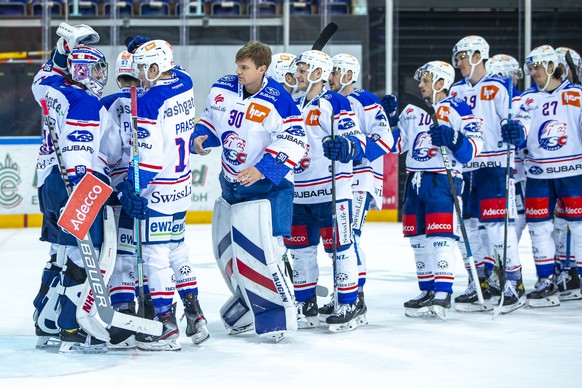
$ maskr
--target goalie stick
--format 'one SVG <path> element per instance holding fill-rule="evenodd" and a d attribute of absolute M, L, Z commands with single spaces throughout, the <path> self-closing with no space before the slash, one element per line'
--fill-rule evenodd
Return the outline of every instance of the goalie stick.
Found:
<path fill-rule="evenodd" d="M 322 50 L 331 38 L 340 27 L 334 22 L 330 22 L 322 31 L 312 46 L 312 50 Z"/>
<path fill-rule="evenodd" d="M 441 145 L 440 149 L 442 156 L 454 204 L 461 230 L 467 255 L 467 260 L 469 263 L 471 274 L 476 285 L 477 296 L 479 304 L 484 305 L 484 300 L 475 264 L 467 234 L 453 178 L 451 170 L 451 167 L 445 147 Z M 405 93 L 402 100 L 404 106 L 408 104 L 415 106 L 429 114 L 434 124 L 438 126 L 438 119 L 434 107 L 425 100 L 411 94 Z"/>
<path fill-rule="evenodd" d="M 139 163 L 137 112 L 137 89 L 135 85 L 131 85 L 131 107 L 132 129 L 132 138 L 134 182 L 134 188 L 136 196 L 140 194 Z M 145 313 L 145 299 L 144 290 L 143 267 L 142 244 L 142 223 L 140 219 L 135 219 L 135 227 L 134 225 L 136 240 L 135 244 L 136 246 L 137 270 L 138 282 L 138 316 L 144 317 Z"/>
<path fill-rule="evenodd" d="M 111 305 L 108 292 L 101 271 L 99 264 L 99 259 L 90 235 L 88 232 L 84 239 L 76 238 L 80 253 L 84 264 L 87 277 L 98 314 L 100 319 L 107 324 L 113 326 L 153 335 L 161 335 L 163 327 L 162 322 L 149 320 L 121 313 L 113 309 Z M 47 100 L 43 97 L 40 101 L 43 115 L 45 118 L 57 160 L 60 174 L 64 182 L 69 197 L 73 192 L 72 187 L 67 175 L 57 137 L 54 126 L 50 118 Z"/>

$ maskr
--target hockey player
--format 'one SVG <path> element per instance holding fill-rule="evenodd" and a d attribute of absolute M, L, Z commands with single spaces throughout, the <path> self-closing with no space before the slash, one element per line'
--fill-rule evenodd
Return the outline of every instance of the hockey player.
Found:
<path fill-rule="evenodd" d="M 116 186 L 120 202 L 125 212 L 133 217 L 144 219 L 142 250 L 144 270 L 148 277 L 148 284 L 157 320 L 163 323 L 163 333 L 159 336 L 137 334 L 138 349 L 160 351 L 173 351 L 181 348 L 177 340 L 179 333 L 175 313 L 176 307 L 173 303 L 174 292 L 177 291 L 184 304 L 184 314 L 187 320 L 186 335 L 191 338 L 194 344 L 199 344 L 209 338 L 206 322 L 198 300 L 198 289 L 184 236 L 186 212 L 191 202 L 191 173 L 189 161 L 189 142 L 194 129 L 195 107 L 192 80 L 188 74 L 174 65 L 173 48 L 167 41 L 153 40 L 142 44 L 133 55 L 133 61 L 137 64 L 141 81 L 148 89 L 147 93 L 137 99 L 138 116 L 139 166 L 130 165 L 127 179 Z M 135 195 L 134 168 L 139 168 L 139 178 L 140 196 Z M 140 208 L 143 200 L 147 200 L 147 209 L 141 214 L 137 214 L 135 207 Z"/>
<path fill-rule="evenodd" d="M 538 279 L 535 290 L 527 294 L 529 307 L 548 307 L 560 305 L 559 292 L 554 273 L 555 246 L 552 242 L 551 236 L 553 229 L 552 219 L 557 201 L 563 203 L 564 217 L 572 234 L 573 250 L 574 256 L 580 257 L 582 246 L 582 225 L 580 216 L 582 212 L 580 200 L 582 192 L 582 176 L 579 172 L 582 167 L 579 151 L 582 146 L 578 131 L 582 123 L 582 112 L 580 106 L 582 95 L 582 89 L 563 78 L 562 70 L 558 65 L 559 60 L 554 49 L 547 44 L 536 48 L 529 53 L 525 60 L 524 67 L 526 74 L 531 74 L 535 84 L 523 93 L 521 108 L 531 116 L 530 121 L 521 123 L 510 121 L 502 127 L 503 141 L 522 146 L 525 136 L 528 152 L 525 163 L 527 173 L 526 194 L 526 214 Z M 524 128 L 530 129 L 528 134 Z"/>
<path fill-rule="evenodd" d="M 481 152 L 483 142 L 477 121 L 468 105 L 462 99 L 446 96 L 454 80 L 454 68 L 444 61 L 431 61 L 420 67 L 415 74 L 421 96 L 435 108 L 437 123 L 421 108 L 411 105 L 405 107 L 400 115 L 395 150 L 400 153 L 407 153 L 406 160 L 407 177 L 403 202 L 403 236 L 410 238 L 410 244 L 414 252 L 418 282 L 421 293 L 416 297 L 404 303 L 406 317 L 417 317 L 433 313 L 445 320 L 450 307 L 455 265 L 455 242 L 460 236 L 458 217 L 455 211 L 453 193 L 447 174 L 447 169 L 451 171 L 457 195 L 461 195 L 463 185 L 460 164 L 469 162 Z M 445 164 L 443 150 L 447 152 L 449 164 Z"/>
<path fill-rule="evenodd" d="M 506 79 L 496 75 L 487 75 L 484 62 L 489 58 L 489 44 L 480 36 L 471 35 L 462 39 L 452 48 L 452 64 L 460 69 L 463 79 L 454 84 L 450 90 L 450 95 L 464 99 L 480 122 L 484 140 L 483 152 L 463 167 L 466 190 L 463 195 L 465 223 L 469 240 L 476 263 L 479 279 L 472 279 L 470 274 L 470 285 L 463 294 L 455 298 L 455 309 L 459 311 L 485 311 L 491 308 L 490 304 L 480 305 L 474 304 L 477 300 L 476 286 L 480 285 L 486 300 L 491 299 L 485 266 L 483 262 L 484 251 L 490 251 L 499 263 L 505 260 L 507 281 L 503 291 L 505 295 L 501 312 L 508 313 L 525 304 L 525 291 L 521 275 L 521 268 L 517 247 L 517 238 L 513 221 L 515 212 L 514 187 L 510 182 L 509 193 L 510 202 L 506 203 L 506 188 L 507 148 L 501 141 L 500 122 L 510 116 L 509 88 L 514 86 Z M 480 222 L 484 225 L 488 242 L 488 249 L 482 249 L 478 228 Z M 514 167 L 514 149 L 510 153 L 510 167 L 512 172 Z M 509 211 L 509 226 L 505 228 L 505 211 Z M 459 244 L 465 258 L 465 244 Z M 507 238 L 507 245 L 504 250 L 505 235 Z M 506 248 L 506 258 L 501 257 Z"/>
<path fill-rule="evenodd" d="M 85 46 L 80 43 L 96 43 L 100 37 L 91 27 L 84 25 L 70 26 L 56 30 L 60 37 L 50 59 L 33 78 L 32 91 L 36 100 L 47 99 L 50 118 L 55 130 L 70 185 L 74 188 L 85 174 L 91 173 L 107 183 L 106 162 L 100 158 L 99 146 L 107 115 L 99 100 L 107 80 L 107 64 L 103 53 L 96 48 Z M 105 342 L 90 335 L 80 327 L 76 315 L 81 303 L 79 296 L 82 292 L 87 276 L 82 258 L 75 237 L 61 229 L 57 224 L 60 212 L 68 199 L 67 189 L 62 178 L 46 121 L 43 125 L 43 137 L 37 162 L 39 206 L 43 216 L 40 239 L 51 244 L 49 261 L 42 277 L 41 289 L 34 302 L 37 333 L 39 340 L 37 347 L 48 346 L 48 340 L 58 335 L 61 342 L 59 352 L 103 352 L 107 350 Z M 98 250 L 103 240 L 103 215 L 99 214 L 93 224 L 90 233 L 94 247 Z M 52 314 L 54 318 L 44 319 Z"/>
<path fill-rule="evenodd" d="M 580 283 L 579 268 L 577 268 L 576 259 L 570 247 L 572 246 L 571 233 L 568 229 L 567 222 L 564 218 L 564 207 L 562 203 L 558 201 L 554 219 L 554 228 L 553 235 L 556 245 L 556 255 L 555 272 L 557 276 L 556 281 L 560 291 L 560 301 L 574 300 L 582 298 L 582 293 L 580 290 Z M 582 67 L 582 60 L 579 54 L 575 50 L 565 47 L 559 47 L 555 49 L 558 59 L 558 67 L 562 69 L 563 73 L 563 78 L 568 80 L 571 84 L 580 84 L 580 79 Z M 570 65 L 566 59 L 568 52 L 572 62 Z"/>
<path fill-rule="evenodd" d="M 361 235 L 368 211 L 372 209 L 381 210 L 382 204 L 383 176 L 383 155 L 389 152 L 394 144 L 394 140 L 388 126 L 389 122 L 378 98 L 367 90 L 354 88 L 360 73 L 360 64 L 356 57 L 349 54 L 339 54 L 332 57 L 332 70 L 329 77 L 329 89 L 347 97 L 359 121 L 361 130 L 366 136 L 366 151 L 363 158 L 354 162 L 353 172 L 354 178 L 352 187 L 353 191 L 352 212 L 353 219 L 352 228 L 356 253 L 358 260 L 358 303 L 357 308 L 358 324 L 367 323 L 366 316 L 367 308 L 365 303 L 363 288 L 366 281 L 366 261 L 363 249 L 360 244 Z M 319 319 L 324 322 L 333 311 L 334 303 L 333 297 L 330 302 L 319 309 Z M 397 120 L 397 111 L 390 117 L 393 121 Z M 395 107 L 398 101 L 394 100 Z"/>
<path fill-rule="evenodd" d="M 280 84 L 293 96 L 297 93 L 298 84 L 294 76 L 295 72 L 295 55 L 287 53 L 279 53 L 272 56 L 271 63 L 267 71 L 267 76 L 271 77 Z"/>
<path fill-rule="evenodd" d="M 304 117 L 309 145 L 302 160 L 295 168 L 295 196 L 293 208 L 293 224 L 291 237 L 285 240 L 293 260 L 295 298 L 297 302 L 298 324 L 300 328 L 315 327 L 319 325 L 317 299 L 315 290 L 319 275 L 317 260 L 317 250 L 322 237 L 325 251 L 332 256 L 334 271 L 334 291 L 337 295 L 334 311 L 325 319 L 331 331 L 347 331 L 357 328 L 356 316 L 357 312 L 358 282 L 357 258 L 352 238 L 352 194 L 353 173 L 352 160 L 362 160 L 365 150 L 365 137 L 347 98 L 323 87 L 332 70 L 332 60 L 326 53 L 314 49 L 303 53 L 296 58 L 297 67 L 295 76 L 301 91 L 306 94 L 296 101 Z M 337 243 L 334 257 L 333 242 Z"/>
<path fill-rule="evenodd" d="M 286 332 L 296 331 L 297 319 L 291 293 L 280 267 L 285 249 L 282 238 L 291 236 L 293 185 L 292 169 L 298 165 L 307 145 L 303 120 L 289 93 L 273 79 L 264 75 L 271 62 L 272 52 L 268 45 L 257 41 L 250 41 L 236 53 L 236 75 L 226 75 L 214 83 L 207 98 L 206 108 L 195 129 L 191 151 L 201 155 L 207 155 L 210 147 L 222 147 L 222 171 L 219 178 L 222 190 L 221 197 L 216 202 L 213 213 L 213 243 L 217 262 L 232 296 L 221 309 L 221 317 L 230 334 L 236 334 L 253 329 L 259 335 L 280 340 Z"/>
<path fill-rule="evenodd" d="M 110 126 L 105 132 L 108 153 L 107 157 L 111 174 L 111 186 L 115 187 L 127 179 L 127 174 L 132 154 L 132 141 L 131 103 L 130 92 L 131 86 L 137 86 L 138 95 L 142 95 L 144 91 L 142 87 L 137 66 L 132 59 L 132 55 L 127 51 L 123 51 L 118 55 L 115 66 L 115 77 L 120 90 L 101 99 L 103 105 L 111 117 Z M 115 192 L 110 198 L 110 204 L 114 210 L 118 235 L 117 256 L 114 269 L 108 284 L 112 307 L 118 311 L 132 315 L 136 315 L 135 300 L 135 275 L 137 271 L 136 265 L 137 261 L 135 254 L 134 217 L 144 211 L 138 207 L 134 207 L 132 216 L 124 211 Z M 110 338 L 109 348 L 133 348 L 137 346 L 133 332 L 113 327 L 110 330 Z"/>

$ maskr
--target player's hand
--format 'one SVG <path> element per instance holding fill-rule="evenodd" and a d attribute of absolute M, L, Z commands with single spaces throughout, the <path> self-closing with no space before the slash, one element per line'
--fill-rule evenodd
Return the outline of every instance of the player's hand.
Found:
<path fill-rule="evenodd" d="M 389 124 L 392 129 L 393 129 L 397 126 L 399 121 L 398 112 L 398 100 L 396 96 L 392 94 L 389 94 L 384 96 L 381 100 L 381 104 L 388 118 Z"/>
<path fill-rule="evenodd" d="M 441 147 L 442 146 L 449 148 L 451 151 L 456 152 L 462 145 L 464 136 L 459 132 L 448 126 L 444 125 L 432 125 L 428 133 L 431 137 L 431 141 L 433 145 Z"/>
<path fill-rule="evenodd" d="M 253 166 L 246 169 L 240 172 L 237 177 L 237 181 L 243 186 L 247 187 L 252 185 L 258 181 L 264 178 L 264 176 L 257 168 Z"/>
<path fill-rule="evenodd" d="M 190 146 L 190 149 L 191 153 L 200 154 L 198 155 L 204 156 L 209 154 L 211 150 L 212 149 L 205 149 L 203 146 L 204 140 L 205 142 L 208 137 L 208 135 L 201 135 L 203 136 L 198 136 L 194 138 Z"/>
<path fill-rule="evenodd" d="M 151 40 L 149 38 L 142 36 L 137 36 L 131 40 L 127 43 L 127 51 L 133 54 L 136 50 L 138 48 L 145 43 Z"/>
<path fill-rule="evenodd" d="M 126 214 L 133 218 L 142 220 L 147 218 L 148 210 L 148 200 L 136 194 L 134 186 L 130 181 L 124 181 L 116 186 L 118 193 L 118 197 L 122 207 Z"/>
<path fill-rule="evenodd" d="M 525 130 L 522 124 L 516 121 L 512 120 L 507 120 L 501 127 L 501 133 L 503 141 L 510 144 L 517 146 L 521 145 L 525 139 Z"/>
<path fill-rule="evenodd" d="M 323 144 L 323 148 L 324 156 L 331 160 L 338 161 L 342 163 L 348 163 L 354 156 L 356 150 L 352 140 L 348 139 L 347 137 L 339 136 L 332 139 L 330 135 L 322 140 Z"/>

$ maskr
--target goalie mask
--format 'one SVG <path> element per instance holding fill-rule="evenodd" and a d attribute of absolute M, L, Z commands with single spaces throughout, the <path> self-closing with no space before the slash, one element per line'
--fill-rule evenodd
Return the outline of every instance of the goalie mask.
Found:
<path fill-rule="evenodd" d="M 138 47 L 133 55 L 133 61 L 138 65 L 143 65 L 143 69 L 146 79 L 150 82 L 154 82 L 160 77 L 162 73 L 172 70 L 175 66 L 173 55 L 173 47 L 167 42 L 163 40 L 152 40 Z M 153 64 L 157 64 L 159 71 L 155 79 L 150 79 L 148 75 L 150 69 Z"/>
<path fill-rule="evenodd" d="M 108 78 L 108 66 L 104 54 L 99 50 L 95 48 L 81 45 L 73 48 L 68 57 L 67 64 L 68 70 L 71 75 L 72 80 L 84 86 L 89 93 L 99 98 L 101 97 Z"/>
<path fill-rule="evenodd" d="M 341 93 L 346 86 L 352 83 L 357 82 L 359 76 L 360 70 L 360 65 L 358 60 L 353 56 L 349 54 L 339 54 L 332 57 L 332 68 L 339 70 L 341 89 L 337 92 Z M 343 83 L 343 77 L 350 71 L 352 71 L 352 77 L 351 82 L 347 83 Z"/>
<path fill-rule="evenodd" d="M 432 91 L 433 89 L 432 101 L 436 103 L 436 94 L 442 91 L 447 90 L 450 88 L 454 81 L 455 75 L 455 70 L 451 65 L 443 61 L 430 61 L 416 70 L 414 77 L 415 81 L 421 81 L 422 77 L 428 74 L 432 74 Z M 436 89 L 435 84 L 442 79 L 443 81 L 443 85 L 440 89 Z"/>
<path fill-rule="evenodd" d="M 292 94 L 296 93 L 298 85 L 296 81 L 294 85 L 289 84 L 286 80 L 286 75 L 289 74 L 294 75 L 296 69 L 296 65 L 294 61 L 296 57 L 295 55 L 287 53 L 279 53 L 272 56 L 271 64 L 267 71 L 267 76 L 269 76 L 279 83 L 283 84 L 292 89 L 291 95 Z"/>

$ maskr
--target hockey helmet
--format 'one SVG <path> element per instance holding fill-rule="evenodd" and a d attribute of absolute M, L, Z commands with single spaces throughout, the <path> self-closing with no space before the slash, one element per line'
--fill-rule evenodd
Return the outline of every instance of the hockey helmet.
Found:
<path fill-rule="evenodd" d="M 352 84 L 358 81 L 360 70 L 360 64 L 357 58 L 349 54 L 338 54 L 331 58 L 332 60 L 332 67 L 340 69 L 340 84 L 343 77 L 348 71 L 352 70 Z"/>
<path fill-rule="evenodd" d="M 299 55 L 295 60 L 296 64 L 305 63 L 308 67 L 309 72 L 308 77 L 310 83 L 321 81 L 327 82 L 332 69 L 332 61 L 328 54 L 318 50 L 309 50 Z M 322 69 L 322 73 L 319 79 L 315 80 L 311 80 L 311 73 L 318 68 Z"/>
<path fill-rule="evenodd" d="M 138 47 L 133 55 L 133 61 L 138 65 L 144 65 L 143 69 L 147 80 L 151 82 L 155 81 L 163 72 L 167 72 L 175 67 L 173 56 L 173 48 L 167 41 L 161 40 L 151 40 Z M 154 79 L 148 79 L 148 73 L 152 64 L 156 64 L 158 66 L 159 70 L 158 76 Z"/>
<path fill-rule="evenodd" d="M 443 61 L 431 61 L 420 67 L 416 71 L 414 77 L 415 80 L 420 81 L 422 76 L 428 73 L 432 74 L 432 84 L 434 92 L 438 92 L 445 89 L 448 90 L 454 81 L 455 75 L 455 70 L 450 64 Z M 434 86 L 439 79 L 443 79 L 444 83 L 442 88 L 436 91 Z"/>
<path fill-rule="evenodd" d="M 582 69 L 582 59 L 579 54 L 579 53 L 574 50 L 567 47 L 559 47 L 555 49 L 557 55 L 559 63 L 563 64 L 564 68 L 564 76 L 567 77 L 570 70 L 566 60 L 566 55 L 568 51 L 569 51 L 576 70 L 577 74 L 580 74 Z"/>
<path fill-rule="evenodd" d="M 269 76 L 279 83 L 285 83 L 285 76 L 289 73 L 294 74 L 294 60 L 296 57 L 295 55 L 287 53 L 279 53 L 272 56 L 271 64 L 267 71 L 267 76 Z"/>
<path fill-rule="evenodd" d="M 532 50 L 526 57 L 524 63 L 524 70 L 525 74 L 530 75 L 531 73 L 530 66 L 537 64 L 541 64 L 545 70 L 548 75 L 552 75 L 559 62 L 558 57 L 553 47 L 549 45 L 542 45 Z M 549 63 L 553 63 L 554 67 L 551 72 L 548 69 Z"/>
<path fill-rule="evenodd" d="M 127 51 L 122 51 L 118 56 L 116 61 L 115 74 L 116 79 L 122 75 L 128 76 L 139 80 L 139 70 L 137 69 L 137 65 L 132 59 L 132 54 Z"/>
<path fill-rule="evenodd" d="M 476 51 L 480 52 L 481 56 L 481 60 L 489 58 L 489 45 L 483 37 L 475 35 L 471 35 L 461 39 L 461 40 L 457 42 L 452 51 L 452 63 L 455 68 L 457 67 L 457 54 L 461 52 L 467 52 L 469 59 L 469 63 L 473 66 L 477 65 L 479 62 L 475 63 L 471 62 L 473 56 Z"/>
<path fill-rule="evenodd" d="M 71 75 L 72 80 L 80 84 L 84 85 L 88 92 L 97 97 L 101 97 L 104 88 L 107 83 L 108 77 L 108 66 L 104 54 L 99 50 L 93 47 L 81 45 L 72 49 L 67 58 L 67 64 L 68 70 Z"/>

